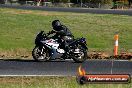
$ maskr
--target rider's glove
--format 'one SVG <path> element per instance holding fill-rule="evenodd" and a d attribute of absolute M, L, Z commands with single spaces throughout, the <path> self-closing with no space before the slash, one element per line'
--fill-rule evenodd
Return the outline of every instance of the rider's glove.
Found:
<path fill-rule="evenodd" d="M 49 35 L 55 33 L 55 31 L 53 30 L 48 33 L 47 34 Z"/>
<path fill-rule="evenodd" d="M 50 33 L 52 34 L 56 32 L 54 31 L 53 29 Z"/>

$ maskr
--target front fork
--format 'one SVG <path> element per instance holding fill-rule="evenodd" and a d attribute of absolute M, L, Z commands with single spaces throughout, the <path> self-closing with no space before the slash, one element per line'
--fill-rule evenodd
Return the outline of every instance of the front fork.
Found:
<path fill-rule="evenodd" d="M 43 55 L 44 47 L 44 45 L 41 50 L 40 54 Z"/>
<path fill-rule="evenodd" d="M 43 46 L 41 47 L 39 47 L 40 53 L 40 55 L 44 55 L 43 54 L 45 47 Z"/>
<path fill-rule="evenodd" d="M 49 50 L 46 49 L 46 47 L 42 46 L 40 50 L 41 50 L 40 54 L 42 55 L 40 56 L 46 55 L 46 59 L 49 60 L 50 58 Z M 44 53 L 45 53 L 45 54 L 44 55 Z"/>

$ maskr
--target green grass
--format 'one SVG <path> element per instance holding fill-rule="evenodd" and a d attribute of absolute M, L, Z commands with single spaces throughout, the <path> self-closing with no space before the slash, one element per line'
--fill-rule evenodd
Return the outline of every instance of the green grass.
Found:
<path fill-rule="evenodd" d="M 132 83 L 126 84 L 88 84 L 80 85 L 76 82 L 76 78 L 74 77 L 0 77 L 0 88 L 132 88 Z"/>
<path fill-rule="evenodd" d="M 118 32 L 119 34 L 119 45 L 120 51 L 125 51 L 132 52 L 132 18 L 131 16 L 123 15 L 119 15 L 99 14 L 80 13 L 76 13 L 52 12 L 41 11 L 21 10 L 12 9 L 0 8 L 0 51 L 8 51 L 20 49 L 24 49 L 30 52 L 34 46 L 34 40 L 37 33 L 41 30 L 43 30 L 47 32 L 51 30 L 52 30 L 51 23 L 53 20 L 58 19 L 64 24 L 71 30 L 75 37 L 86 37 L 88 46 L 91 51 L 95 50 L 96 51 L 112 51 L 114 42 L 113 37 L 114 39 L 114 34 Z"/>

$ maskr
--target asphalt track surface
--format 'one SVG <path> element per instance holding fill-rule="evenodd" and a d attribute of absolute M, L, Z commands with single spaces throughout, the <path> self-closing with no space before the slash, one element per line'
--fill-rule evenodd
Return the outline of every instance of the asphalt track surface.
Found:
<path fill-rule="evenodd" d="M 47 11 L 51 11 L 66 12 L 70 12 L 83 13 L 87 13 L 102 14 L 112 14 L 123 15 L 127 15 L 132 16 L 132 9 L 125 10 L 121 10 L 107 9 L 95 9 L 81 8 L 68 8 L 54 7 L 44 7 L 30 6 L 25 6 L 11 5 L 0 5 L 0 8 L 14 8 L 18 9 L 31 10 L 38 10 Z"/>
<path fill-rule="evenodd" d="M 71 60 L 61 61 L 41 62 L 36 62 L 33 60 L 21 60 L 17 59 L 11 60 L 7 60 L 1 59 L 0 62 L 0 76 L 4 76 L 9 75 L 13 76 L 14 75 L 24 75 L 28 76 L 32 75 L 50 76 L 76 76 L 77 74 L 78 68 L 80 65 L 85 69 L 87 74 L 131 74 L 132 76 L 132 61 L 123 61 L 105 60 L 89 60 L 83 63 L 75 63 Z"/>

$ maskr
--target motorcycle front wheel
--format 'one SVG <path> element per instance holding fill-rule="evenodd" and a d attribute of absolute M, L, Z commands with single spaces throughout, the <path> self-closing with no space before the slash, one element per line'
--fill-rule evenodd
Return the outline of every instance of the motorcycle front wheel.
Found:
<path fill-rule="evenodd" d="M 33 59 L 36 61 L 46 61 L 50 58 L 48 58 L 48 53 L 44 48 L 36 47 L 35 47 L 32 52 Z"/>

